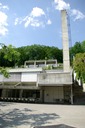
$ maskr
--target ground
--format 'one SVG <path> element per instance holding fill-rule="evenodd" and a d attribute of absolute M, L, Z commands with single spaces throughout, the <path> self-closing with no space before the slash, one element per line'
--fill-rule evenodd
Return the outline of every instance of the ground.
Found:
<path fill-rule="evenodd" d="M 68 125 L 69 127 L 70 128 L 70 126 L 77 128 L 85 128 L 85 106 L 83 105 L 62 105 L 42 104 L 38 104 L 20 103 L 4 102 L 0 102 L 0 128 L 32 128 L 38 126 L 46 126 L 62 124 L 62 128 L 65 128 L 65 125 Z"/>

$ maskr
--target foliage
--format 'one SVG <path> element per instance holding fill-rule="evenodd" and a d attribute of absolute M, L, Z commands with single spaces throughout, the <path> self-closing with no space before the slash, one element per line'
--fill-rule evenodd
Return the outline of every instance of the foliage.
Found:
<path fill-rule="evenodd" d="M 72 66 L 73 57 L 78 53 L 84 53 L 85 51 L 85 41 L 81 42 L 76 42 L 73 47 L 70 48 L 70 60 Z"/>
<path fill-rule="evenodd" d="M 52 68 L 52 66 L 50 65 L 43 67 L 43 70 L 51 70 Z"/>
<path fill-rule="evenodd" d="M 25 61 L 30 60 L 42 60 L 47 59 L 45 60 L 52 59 L 57 59 L 58 62 L 62 63 L 63 59 L 62 58 L 62 50 L 59 49 L 55 47 L 46 46 L 42 45 L 35 45 L 34 43 L 34 45 L 22 47 L 18 48 L 17 50 L 20 54 L 20 60 L 18 61 L 18 65 L 23 65 Z"/>
<path fill-rule="evenodd" d="M 74 69 L 77 74 L 77 78 L 79 78 L 83 80 L 85 83 L 85 53 L 80 53 L 76 54 L 76 55 L 73 61 L 73 65 Z"/>
<path fill-rule="evenodd" d="M 21 65 L 24 65 L 24 62 L 28 60 L 42 60 L 47 59 L 45 60 L 52 59 L 57 59 L 58 63 L 62 63 L 63 62 L 63 58 L 62 49 L 57 48 L 57 47 L 52 46 L 38 45 L 35 44 L 30 46 L 24 46 L 17 48 L 13 47 L 12 45 L 6 46 L 2 44 L 2 49 L 0 49 L 0 66 L 3 67 L 3 66 L 6 67 L 12 67 L 16 65 L 20 66 L 21 68 Z M 73 56 L 74 56 L 78 53 L 84 53 L 85 51 L 85 41 L 81 42 L 76 42 L 74 46 L 70 48 L 70 59 L 72 65 Z"/>
<path fill-rule="evenodd" d="M 52 59 L 57 59 L 58 63 L 62 63 L 63 61 L 63 57 L 62 50 L 57 48 L 58 47 L 55 47 L 51 46 L 53 47 L 42 45 L 38 45 L 34 44 L 34 45 L 22 47 L 17 48 L 17 50 L 20 54 L 20 60 L 18 61 L 18 65 L 23 65 L 25 61 L 30 60 L 42 60 L 47 59 L 45 60 Z M 73 56 L 74 56 L 78 53 L 82 53 L 85 52 L 85 43 L 84 41 L 82 42 L 76 42 L 74 46 L 71 48 L 70 49 L 70 60 L 72 64 Z"/>
<path fill-rule="evenodd" d="M 16 57 L 17 53 L 14 49 L 12 45 L 10 45 L 7 47 L 6 48 L 4 52 L 5 52 L 4 58 L 10 61 L 11 62 L 14 57 Z M 18 58 L 14 58 L 16 59 Z"/>
<path fill-rule="evenodd" d="M 81 44 L 81 46 L 83 50 L 84 53 L 85 51 L 85 39 Z"/>
<path fill-rule="evenodd" d="M 76 42 L 74 46 L 70 49 L 70 53 L 73 57 L 74 56 L 78 53 L 83 53 L 83 49 L 81 43 L 80 42 Z"/>
<path fill-rule="evenodd" d="M 12 62 L 14 67 L 15 63 L 16 64 L 18 59 L 20 55 L 20 53 L 16 51 L 15 47 L 11 46 L 13 45 L 5 46 L 4 44 L 0 44 L 2 48 L 0 50 L 0 64 L 2 64 L 0 67 L 0 71 L 5 77 L 9 77 L 9 74 L 6 68 L 4 67 L 7 67 L 9 62 Z M 14 60 L 14 64 L 13 62 Z M 5 66 L 5 64 L 6 64 L 6 65 Z"/>
<path fill-rule="evenodd" d="M 4 59 L 9 61 L 10 62 L 14 63 L 12 64 L 15 65 L 16 65 L 18 60 L 19 60 L 20 53 L 16 51 L 15 47 L 11 46 L 13 45 L 8 45 L 10 46 L 6 47 L 5 52 Z"/>
<path fill-rule="evenodd" d="M 4 77 L 8 78 L 10 76 L 6 68 L 2 67 L 0 67 L 0 71 L 4 76 Z"/>
<path fill-rule="evenodd" d="M 20 57 L 20 53 L 16 50 L 16 48 L 11 45 L 7 46 L 3 45 L 5 46 L 2 46 L 2 49 L 0 51 L 0 66 L 3 67 L 3 66 L 6 67 L 12 67 L 16 65 L 17 65 L 18 62 Z"/>

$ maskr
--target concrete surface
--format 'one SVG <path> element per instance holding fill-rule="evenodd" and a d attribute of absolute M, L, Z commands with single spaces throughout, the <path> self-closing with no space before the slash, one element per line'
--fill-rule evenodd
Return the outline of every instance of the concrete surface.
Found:
<path fill-rule="evenodd" d="M 58 125 L 63 127 L 61 128 L 65 128 L 65 126 L 73 127 L 78 128 L 85 128 L 85 106 L 83 106 L 77 105 L 79 106 L 73 105 L 56 105 L 42 104 L 38 104 L 20 103 L 2 102 L 0 102 L 0 128 L 32 128 L 38 126 L 49 126 L 49 127 L 53 125 Z"/>

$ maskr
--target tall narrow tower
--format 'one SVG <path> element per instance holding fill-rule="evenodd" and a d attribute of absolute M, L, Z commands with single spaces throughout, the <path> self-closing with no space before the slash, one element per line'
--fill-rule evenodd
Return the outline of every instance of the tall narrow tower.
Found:
<path fill-rule="evenodd" d="M 61 12 L 61 16 L 62 28 L 62 37 L 63 51 L 63 71 L 65 72 L 69 72 L 70 70 L 70 66 L 69 53 L 69 35 L 68 31 L 69 33 L 68 28 L 68 19 L 66 10 L 62 10 Z"/>

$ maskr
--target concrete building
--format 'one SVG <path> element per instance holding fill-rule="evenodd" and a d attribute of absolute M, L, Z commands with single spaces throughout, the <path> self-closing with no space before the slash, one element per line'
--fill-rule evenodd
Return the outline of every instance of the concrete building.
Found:
<path fill-rule="evenodd" d="M 63 70 L 52 70 L 54 69 L 48 70 L 43 70 L 43 67 L 49 66 L 52 67 L 58 67 L 57 60 L 49 60 L 31 61 L 26 61 L 24 65 L 25 68 L 21 69 L 13 69 L 9 70 L 10 76 L 7 80 L 7 78 L 4 78 L 0 73 L 0 98 L 1 100 L 5 100 L 29 102 L 33 102 L 50 103 L 69 103 L 73 104 L 73 96 L 72 87 L 73 83 L 72 78 L 72 71 L 70 70 L 69 53 L 69 46 L 68 29 L 67 18 L 67 14 L 65 10 L 62 10 L 61 12 L 62 30 L 62 34 L 63 52 Z"/>
<path fill-rule="evenodd" d="M 5 78 L 4 76 L 0 74 L 0 96 L 1 100 L 16 101 L 33 102 L 51 103 L 57 103 L 72 102 L 70 101 L 72 81 L 72 76 L 71 72 L 65 72 L 57 70 L 43 70 L 43 68 L 41 67 L 34 67 L 36 65 L 32 65 L 34 66 L 30 68 L 25 68 L 21 69 L 17 68 L 18 69 L 13 69 L 9 70 L 10 76 L 9 78 Z"/>

